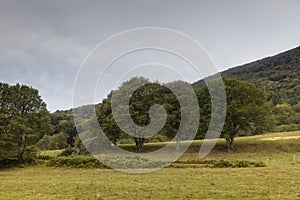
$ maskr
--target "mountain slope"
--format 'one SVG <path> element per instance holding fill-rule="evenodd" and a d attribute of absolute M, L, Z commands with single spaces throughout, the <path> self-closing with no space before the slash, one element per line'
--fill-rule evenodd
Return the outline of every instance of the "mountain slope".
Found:
<path fill-rule="evenodd" d="M 247 64 L 229 69 L 225 71 L 221 72 L 222 77 L 228 77 L 248 81 L 267 92 L 268 98 L 273 104 L 286 103 L 293 105 L 300 101 L 300 47 L 298 47 L 274 56 L 269 57 Z M 202 81 L 201 80 L 193 84 L 199 85 Z"/>

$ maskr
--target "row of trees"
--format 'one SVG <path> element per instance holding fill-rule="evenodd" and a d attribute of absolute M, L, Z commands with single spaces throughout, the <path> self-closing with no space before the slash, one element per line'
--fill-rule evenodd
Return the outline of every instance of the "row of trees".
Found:
<path fill-rule="evenodd" d="M 72 110 L 64 111 L 58 111 L 50 115 L 46 108 L 46 104 L 42 100 L 37 90 L 27 86 L 18 84 L 11 86 L 1 83 L 0 86 L 0 161 L 12 159 L 22 162 L 33 157 L 37 151 L 36 144 L 41 149 L 61 149 L 69 147 L 73 147 L 79 150 L 84 149 L 77 132 L 88 131 L 83 129 L 93 126 L 92 111 L 95 107 L 97 120 L 106 135 L 114 145 L 131 141 L 135 143 L 137 151 L 141 152 L 145 142 L 167 141 L 173 139 L 178 131 L 180 132 L 177 138 L 178 142 L 189 138 L 189 129 L 193 129 L 194 124 L 188 124 L 185 131 L 179 131 L 180 124 L 183 116 L 178 98 L 183 98 L 185 93 L 180 93 L 178 97 L 168 88 L 178 88 L 180 84 L 187 84 L 180 81 L 176 81 L 168 84 L 161 84 L 157 82 L 151 82 L 143 77 L 138 77 L 123 83 L 118 90 L 112 92 L 98 105 L 85 106 L 78 108 L 76 113 L 80 114 L 81 119 L 79 120 L 82 126 L 76 128 L 73 121 L 73 115 Z M 271 129 L 274 124 L 275 120 L 270 106 L 266 99 L 265 93 L 247 82 L 231 79 L 224 79 L 226 93 L 227 107 L 225 123 L 221 136 L 226 139 L 228 150 L 234 150 L 234 138 L 239 135 L 250 135 L 262 133 Z M 123 110 L 129 109 L 129 116 L 136 125 L 143 127 L 151 123 L 151 105 L 162 105 L 166 112 L 165 124 L 157 134 L 149 138 L 144 138 L 142 129 L 134 129 L 127 128 L 131 132 L 131 136 L 125 133 L 118 125 L 112 113 L 112 93 L 119 99 L 130 98 L 129 107 L 117 106 L 117 112 L 122 120 L 124 114 Z M 205 85 L 201 86 L 192 85 L 199 103 L 200 116 L 196 139 L 204 139 L 211 117 L 211 101 L 209 91 Z M 285 119 L 277 118 L 277 122 L 286 123 L 284 120 L 292 121 L 294 120 L 292 111 L 284 106 L 278 106 L 273 108 L 273 112 Z M 142 83 L 144 85 L 130 94 L 131 88 Z M 162 118 L 157 117 L 152 120 L 163 121 Z M 196 116 L 190 115 L 190 117 L 198 118 Z M 194 113 L 191 109 L 188 113 Z M 189 122 L 194 120 L 186 120 Z M 114 104 L 119 105 L 118 102 Z"/>
<path fill-rule="evenodd" d="M 248 82 L 231 79 L 224 79 L 225 88 L 226 92 L 227 108 L 225 123 L 221 136 L 226 139 L 228 150 L 234 150 L 234 139 L 238 134 L 248 135 L 259 134 L 271 130 L 274 124 L 274 118 L 269 103 L 267 102 L 265 93 Z M 168 88 L 176 87 L 179 82 L 174 82 L 163 85 L 156 83 L 151 83 L 149 80 L 141 78 L 134 78 L 129 81 L 124 83 L 118 90 L 113 92 L 118 94 L 120 99 L 122 96 L 131 95 L 128 91 L 130 87 L 136 85 L 136 82 L 141 82 L 145 84 L 134 92 L 130 98 L 129 110 L 130 116 L 137 125 L 141 126 L 145 126 L 150 123 L 149 110 L 152 105 L 159 104 L 163 106 L 167 113 L 167 117 L 165 125 L 158 134 L 148 140 L 148 141 L 157 137 L 166 138 L 170 140 L 174 137 L 178 130 L 181 120 L 180 106 L 176 96 Z M 115 145 L 120 140 L 127 138 L 132 138 L 135 142 L 137 150 L 142 151 L 145 140 L 141 135 L 128 136 L 116 123 L 111 110 L 111 93 L 101 104 L 97 106 L 97 116 L 100 124 L 105 133 Z M 200 108 L 200 120 L 196 139 L 203 139 L 207 131 L 211 116 L 211 101 L 209 91 L 206 86 L 193 86 L 197 96 Z M 180 134 L 178 140 L 183 140 L 191 133 L 186 132 Z M 136 130 L 130 130 L 133 132 Z"/>

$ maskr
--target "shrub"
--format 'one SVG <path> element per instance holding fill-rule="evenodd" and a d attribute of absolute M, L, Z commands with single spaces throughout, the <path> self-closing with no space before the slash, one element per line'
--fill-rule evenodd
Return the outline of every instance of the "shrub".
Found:
<path fill-rule="evenodd" d="M 234 165 L 228 160 L 220 160 L 220 161 L 213 164 L 212 167 L 215 168 L 227 168 L 234 167 Z"/>
<path fill-rule="evenodd" d="M 96 159 L 92 157 L 88 156 L 82 156 L 80 157 L 54 157 L 50 158 L 50 162 L 47 162 L 46 165 L 53 167 L 66 167 L 83 168 L 108 168 L 103 164 L 101 163 Z"/>
<path fill-rule="evenodd" d="M 300 130 L 300 126 L 297 124 L 291 124 L 287 125 L 280 125 L 275 127 L 273 131 L 276 132 L 284 132 L 295 131 Z"/>
<path fill-rule="evenodd" d="M 121 144 L 134 144 L 135 143 L 133 138 L 123 138 L 119 140 L 118 143 Z"/>
<path fill-rule="evenodd" d="M 61 152 L 59 156 L 69 156 L 77 152 L 76 151 L 75 149 L 71 147 L 67 147 L 66 149 Z"/>
<path fill-rule="evenodd" d="M 67 142 L 67 137 L 65 133 L 56 133 L 58 134 L 50 135 L 45 135 L 42 139 L 41 138 L 37 144 L 38 147 L 43 150 L 50 150 L 63 149 L 67 147 L 68 146 L 66 140 Z"/>
<path fill-rule="evenodd" d="M 147 142 L 153 143 L 158 142 L 163 142 L 168 141 L 168 140 L 167 136 L 159 134 L 155 135 L 153 137 L 149 138 Z"/>
<path fill-rule="evenodd" d="M 197 163 L 199 166 L 199 167 L 218 168 L 240 168 L 259 167 L 266 167 L 266 165 L 262 162 L 258 162 L 242 161 L 244 160 L 238 161 L 232 161 L 224 159 L 225 160 L 217 160 L 211 159 L 213 160 L 208 160 L 204 159 L 206 160 L 194 160 L 176 161 L 175 164 L 185 164 L 186 167 L 190 167 L 188 166 L 190 165 L 194 167 Z"/>

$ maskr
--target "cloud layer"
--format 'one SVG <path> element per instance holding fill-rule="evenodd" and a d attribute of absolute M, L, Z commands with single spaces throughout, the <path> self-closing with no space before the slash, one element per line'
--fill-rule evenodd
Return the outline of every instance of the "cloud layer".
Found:
<path fill-rule="evenodd" d="M 0 81 L 13 84 L 17 82 L 30 85 L 38 89 L 46 102 L 49 110 L 72 108 L 72 94 L 75 77 L 80 65 L 91 49 L 108 37 L 121 31 L 139 27 L 152 26 L 169 28 L 177 30 L 189 35 L 201 44 L 207 51 L 220 70 L 280 52 L 299 45 L 300 41 L 300 28 L 298 20 L 300 19 L 300 2 L 296 0 L 290 0 L 242 1 L 238 0 L 218 1 L 199 1 L 195 0 L 183 1 L 166 0 L 162 1 L 155 0 L 95 1 L 37 1 L 32 0 L 24 1 L 2 0 L 0 6 Z M 117 70 L 110 73 L 117 77 L 120 75 Z"/>

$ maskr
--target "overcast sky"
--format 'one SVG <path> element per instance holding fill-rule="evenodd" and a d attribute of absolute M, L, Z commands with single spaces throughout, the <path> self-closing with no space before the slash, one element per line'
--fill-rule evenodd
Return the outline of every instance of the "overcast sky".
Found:
<path fill-rule="evenodd" d="M 186 34 L 193 38 L 204 47 L 215 64 L 220 71 L 235 66 L 249 62 L 293 48 L 300 45 L 300 0 L 294 0 L 209 0 L 205 1 L 193 0 L 131 0 L 67 1 L 53 0 L 49 1 L 29 0 L 24 1 L 0 0 L 0 81 L 12 84 L 18 83 L 30 85 L 39 90 L 50 111 L 54 111 L 58 109 L 68 109 L 72 107 L 72 92 L 76 74 L 80 65 L 88 54 L 96 45 L 110 36 L 124 30 L 140 27 L 161 27 L 173 29 Z M 112 75 L 120 76 L 117 72 L 111 71 Z"/>

